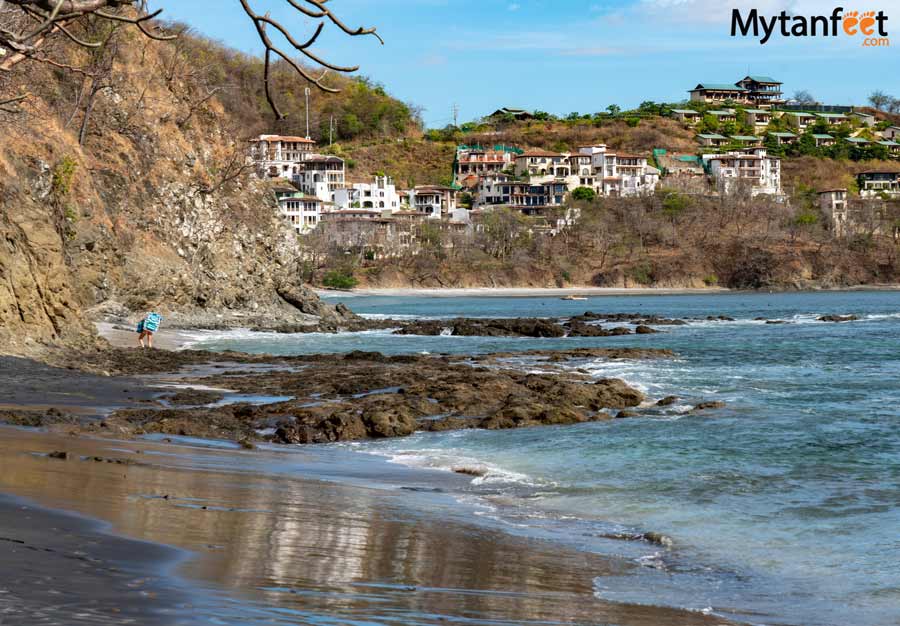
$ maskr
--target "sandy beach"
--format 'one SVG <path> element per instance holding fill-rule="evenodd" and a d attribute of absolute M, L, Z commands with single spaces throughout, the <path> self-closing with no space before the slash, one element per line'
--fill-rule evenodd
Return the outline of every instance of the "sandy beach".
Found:
<path fill-rule="evenodd" d="M 333 297 L 372 296 L 437 297 L 496 297 L 500 298 L 521 297 L 611 296 L 683 295 L 727 293 L 731 290 L 720 288 L 689 289 L 685 288 L 612 288 L 588 287 L 544 288 L 532 288 L 528 287 L 506 288 L 479 287 L 475 288 L 363 288 L 345 291 L 326 289 L 317 289 L 316 292 L 321 296 Z"/>
<path fill-rule="evenodd" d="M 467 511 L 446 493 L 465 482 L 465 477 L 394 468 L 380 477 L 366 475 L 372 467 L 351 463 L 341 451 L 256 450 L 248 451 L 137 441 L 101 441 L 4 428 L 0 440 L 0 490 L 28 501 L 4 501 L 0 507 L 0 533 L 11 549 L 37 554 L 25 570 L 5 566 L 0 585 L 9 595 L 0 596 L 3 624 L 127 624 L 182 624 L 216 624 L 393 622 L 433 624 L 467 620 L 479 623 L 608 623 L 638 625 L 724 623 L 702 614 L 601 602 L 594 597 L 591 581 L 598 573 L 625 573 L 635 565 L 577 551 L 540 539 L 513 536 L 496 527 L 466 524 Z M 113 535 L 82 519 L 61 516 L 34 505 L 61 508 L 105 522 Z M 50 458 L 47 453 L 65 451 L 67 459 Z M 358 486 L 362 477 L 377 489 Z M 5 559 L 18 560 L 17 553 L 5 552 Z"/>

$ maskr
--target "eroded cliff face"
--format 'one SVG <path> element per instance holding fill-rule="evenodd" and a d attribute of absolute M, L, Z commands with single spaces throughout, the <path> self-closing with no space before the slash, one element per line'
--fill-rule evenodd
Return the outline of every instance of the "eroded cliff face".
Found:
<path fill-rule="evenodd" d="M 297 312 L 278 293 L 304 293 L 309 310 L 321 310 L 317 298 L 300 287 L 296 237 L 277 215 L 272 194 L 264 182 L 240 173 L 248 130 L 231 120 L 214 97 L 197 106 L 202 97 L 188 79 L 170 79 L 158 70 L 164 62 L 159 42 L 140 41 L 140 47 L 123 47 L 108 86 L 97 93 L 84 145 L 79 145 L 78 132 L 83 114 L 65 95 L 69 89 L 82 88 L 81 79 L 32 65 L 18 79 L 33 92 L 18 114 L 0 113 L 0 346 L 0 352 L 21 353 L 38 344 L 79 341 L 93 332 L 84 310 L 101 303 L 116 302 L 135 312 L 151 308 L 163 310 L 236 309 L 247 311 Z"/>

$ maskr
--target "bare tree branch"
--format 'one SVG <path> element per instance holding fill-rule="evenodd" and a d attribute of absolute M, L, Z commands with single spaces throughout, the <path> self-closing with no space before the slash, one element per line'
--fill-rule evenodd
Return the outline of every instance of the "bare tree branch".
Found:
<path fill-rule="evenodd" d="M 349 28 L 324 5 L 326 0 L 287 0 L 288 4 L 308 17 L 321 20 L 312 35 L 304 42 L 298 41 L 287 28 L 269 16 L 256 13 L 248 0 L 239 0 L 246 14 L 250 17 L 265 48 L 264 63 L 264 81 L 266 97 L 270 107 L 278 120 L 285 119 L 272 95 L 271 86 L 271 65 L 273 53 L 279 56 L 297 73 L 322 91 L 334 93 L 340 91 L 326 85 L 322 82 L 329 70 L 344 73 L 349 73 L 358 70 L 358 66 L 343 66 L 334 64 L 323 59 L 310 49 L 323 32 L 326 18 L 349 36 L 374 35 L 383 45 L 383 41 L 374 28 L 360 27 L 356 29 Z M 271 26 L 279 32 L 294 50 L 326 70 L 319 78 L 313 76 L 302 66 L 271 40 L 266 26 Z"/>
<path fill-rule="evenodd" d="M 162 41 L 177 39 L 178 34 L 160 34 L 152 22 L 162 13 L 161 9 L 147 13 L 146 0 L 0 0 L 0 59 L 0 71 L 6 71 L 26 60 L 31 59 L 73 71 L 80 71 L 68 63 L 51 59 L 38 51 L 52 38 L 63 38 L 79 46 L 92 49 L 100 48 L 105 43 L 84 37 L 78 27 L 90 16 L 101 19 L 136 26 L 146 38 Z M 264 47 L 264 80 L 265 94 L 270 107 L 278 120 L 286 118 L 278 107 L 273 91 L 272 80 L 273 57 L 277 56 L 297 74 L 321 90 L 332 93 L 339 91 L 323 82 L 329 71 L 348 73 L 358 70 L 358 65 L 346 66 L 333 63 L 316 54 L 312 48 L 322 34 L 326 24 L 330 23 L 351 37 L 370 35 L 384 43 L 374 27 L 349 28 L 326 4 L 329 0 L 283 0 L 300 14 L 318 21 L 312 34 L 302 42 L 286 27 L 268 14 L 262 15 L 255 12 L 249 0 L 239 0 L 242 8 L 251 20 Z M 318 76 L 295 59 L 294 54 L 304 57 L 324 71 Z M 275 30 L 290 46 L 282 50 L 269 35 Z"/>
<path fill-rule="evenodd" d="M 0 100 L 0 110 L 9 113 L 16 113 L 19 111 L 14 108 L 6 108 L 10 105 L 16 105 L 20 102 L 30 97 L 31 93 L 26 93 L 8 99 Z"/>

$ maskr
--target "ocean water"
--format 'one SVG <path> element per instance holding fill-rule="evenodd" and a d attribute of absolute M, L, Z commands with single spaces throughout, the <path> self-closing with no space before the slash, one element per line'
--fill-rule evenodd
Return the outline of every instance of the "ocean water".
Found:
<path fill-rule="evenodd" d="M 564 316 L 585 312 L 632 312 L 697 319 L 686 326 L 661 327 L 662 334 L 603 338 L 543 339 L 391 336 L 387 331 L 341 335 L 282 335 L 242 332 L 197 335 L 195 347 L 289 354 L 373 350 L 389 353 L 462 353 L 597 346 L 647 346 L 674 349 L 677 358 L 635 362 L 586 361 L 577 364 L 599 377 L 618 377 L 645 391 L 652 400 L 675 394 L 680 400 L 669 408 L 648 410 L 645 417 L 566 427 L 414 435 L 410 438 L 344 446 L 403 465 L 443 469 L 476 466 L 488 471 L 458 495 L 480 516 L 519 532 L 534 533 L 621 558 L 628 565 L 620 576 L 599 576 L 593 581 L 596 595 L 607 600 L 691 608 L 758 624 L 863 625 L 900 624 L 900 292 L 839 292 L 835 293 L 597 297 L 573 303 L 550 298 L 339 297 L 359 313 L 373 316 L 454 317 Z M 691 415 L 686 411 L 699 401 L 724 400 L 726 409 Z M 619 539 L 651 531 L 669 537 L 664 545 Z M 820 314 L 854 314 L 861 320 L 839 324 L 818 322 Z M 776 326 L 755 320 L 760 317 L 790 322 Z M 706 321 L 708 315 L 733 317 L 736 321 Z"/>

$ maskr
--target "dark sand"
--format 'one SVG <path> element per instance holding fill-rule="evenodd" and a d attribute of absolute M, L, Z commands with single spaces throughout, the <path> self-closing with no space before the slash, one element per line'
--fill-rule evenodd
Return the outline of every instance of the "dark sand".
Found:
<path fill-rule="evenodd" d="M 187 554 L 156 544 L 131 541 L 108 534 L 100 524 L 82 518 L 37 507 L 29 502 L 0 495 L 0 624 L 119 624 L 124 623 L 171 624 L 171 610 L 185 605 L 188 596 L 172 587 L 172 579 L 162 573 Z"/>
<path fill-rule="evenodd" d="M 469 513 L 447 496 L 430 490 L 463 484 L 468 478 L 391 469 L 383 476 L 368 477 L 377 490 L 315 479 L 330 475 L 359 480 L 371 466 L 352 466 L 352 453 L 333 449 L 215 450 L 145 442 L 112 442 L 4 428 L 0 430 L 0 491 L 105 521 L 116 534 L 188 550 L 195 554 L 172 571 L 172 550 L 109 536 L 83 520 L 7 503 L 0 507 L 0 523 L 4 563 L 0 579 L 0 606 L 12 613 L 0 616 L 1 624 L 337 624 L 360 623 L 446 624 L 599 623 L 647 626 L 721 624 L 724 620 L 689 612 L 605 603 L 593 597 L 592 580 L 600 574 L 626 573 L 636 566 L 533 538 L 510 535 L 496 527 L 467 523 Z M 130 461 L 126 464 L 82 460 L 90 456 Z M 41 453 L 66 450 L 67 460 L 51 459 Z M 173 586 L 191 594 L 189 605 Z"/>

